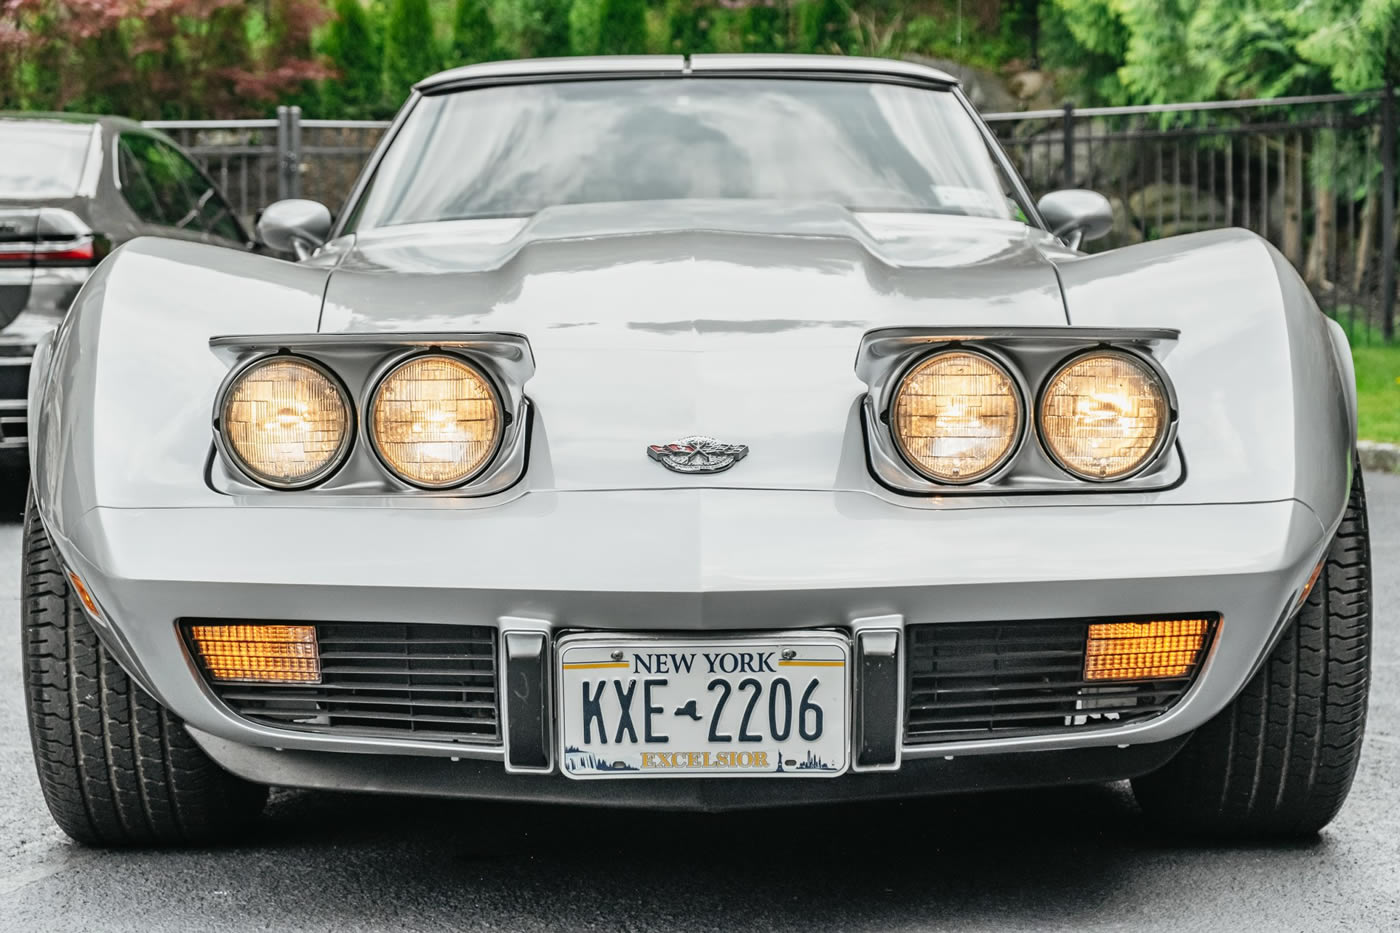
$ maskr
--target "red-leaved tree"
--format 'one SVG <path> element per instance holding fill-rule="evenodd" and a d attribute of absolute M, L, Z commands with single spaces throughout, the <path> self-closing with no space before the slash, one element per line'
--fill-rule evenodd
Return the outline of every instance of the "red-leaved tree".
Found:
<path fill-rule="evenodd" d="M 253 4 L 242 0 L 0 0 L 0 108 L 75 110 L 119 113 L 141 118 L 224 118 L 265 114 L 268 104 L 299 91 L 307 82 L 327 76 L 330 71 L 311 54 L 311 32 L 326 14 L 319 0 L 265 0 Z"/>

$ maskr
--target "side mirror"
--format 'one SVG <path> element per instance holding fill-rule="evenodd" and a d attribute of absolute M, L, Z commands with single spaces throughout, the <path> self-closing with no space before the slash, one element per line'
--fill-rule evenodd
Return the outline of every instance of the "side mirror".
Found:
<path fill-rule="evenodd" d="M 304 199 L 288 199 L 275 202 L 264 210 L 257 222 L 257 233 L 265 244 L 275 250 L 295 253 L 298 259 L 305 259 L 315 249 L 324 243 L 329 235 L 333 222 L 329 210 L 320 202 Z"/>
<path fill-rule="evenodd" d="M 1112 208 L 1109 201 L 1102 195 L 1093 191 L 1081 189 L 1067 189 L 1048 193 L 1038 201 L 1038 209 L 1054 235 L 1061 238 L 1073 249 L 1078 249 L 1081 243 L 1100 238 L 1111 231 L 1114 221 Z"/>

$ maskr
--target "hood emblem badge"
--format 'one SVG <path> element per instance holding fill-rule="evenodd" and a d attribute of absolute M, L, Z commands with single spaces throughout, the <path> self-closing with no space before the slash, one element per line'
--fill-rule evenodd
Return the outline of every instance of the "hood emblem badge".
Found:
<path fill-rule="evenodd" d="M 686 474 L 707 474 L 725 471 L 748 455 L 748 445 L 736 444 L 727 444 L 707 436 L 688 436 L 669 444 L 650 445 L 647 450 L 649 457 L 675 472 Z"/>

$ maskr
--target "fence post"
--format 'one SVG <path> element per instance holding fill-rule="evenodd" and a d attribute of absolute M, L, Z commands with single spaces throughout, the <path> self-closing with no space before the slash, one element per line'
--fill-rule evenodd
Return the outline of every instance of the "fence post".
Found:
<path fill-rule="evenodd" d="M 302 110 L 297 106 L 278 106 L 277 111 L 277 146 L 278 192 L 279 199 L 300 197 L 301 130 L 300 119 Z"/>
<path fill-rule="evenodd" d="M 1397 276 L 1396 212 L 1397 136 L 1395 89 L 1393 81 L 1387 81 L 1382 99 L 1382 133 L 1381 148 L 1382 172 L 1381 261 L 1382 265 L 1381 286 L 1381 325 L 1383 339 L 1388 342 L 1394 338 Z"/>
<path fill-rule="evenodd" d="M 301 116 L 302 112 L 300 106 L 291 106 L 290 111 L 290 139 L 291 143 L 289 155 L 290 163 L 288 170 L 291 181 L 292 197 L 301 198 L 302 135 Z"/>
<path fill-rule="evenodd" d="M 289 108 L 285 106 L 277 106 L 277 115 L 276 163 L 277 179 L 277 198 L 281 200 L 290 197 L 289 190 L 290 185 L 286 169 L 288 164 L 287 156 L 290 144 L 289 115 Z"/>
<path fill-rule="evenodd" d="M 1075 173 L 1074 102 L 1066 101 L 1063 105 L 1062 132 L 1063 154 L 1063 188 L 1075 188 Z"/>

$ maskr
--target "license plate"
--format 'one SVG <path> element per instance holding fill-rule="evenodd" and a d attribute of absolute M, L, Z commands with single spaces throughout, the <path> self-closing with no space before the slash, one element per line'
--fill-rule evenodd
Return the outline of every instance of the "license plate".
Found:
<path fill-rule="evenodd" d="M 848 640 L 834 633 L 799 633 L 715 639 L 675 639 L 584 634 L 561 638 L 557 654 L 562 773 L 573 779 L 659 777 L 829 777 L 844 773 L 848 762 L 850 648 Z"/>

